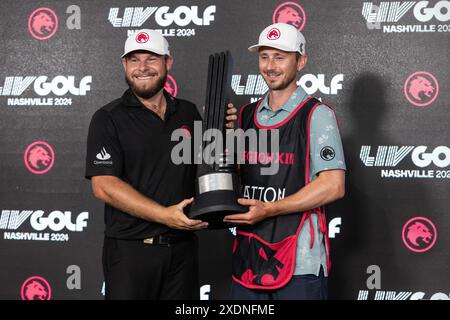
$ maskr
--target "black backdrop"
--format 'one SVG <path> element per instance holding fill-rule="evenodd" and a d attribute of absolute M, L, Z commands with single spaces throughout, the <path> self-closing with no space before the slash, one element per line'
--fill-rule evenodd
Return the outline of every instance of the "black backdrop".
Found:
<path fill-rule="evenodd" d="M 412 1 L 306 0 L 293 2 L 273 1 L 173 1 L 65 1 L 19 1 L 1 0 L 0 5 L 0 211 L 0 299 L 22 299 L 42 297 L 53 299 L 102 299 L 101 249 L 103 229 L 103 204 L 93 198 L 88 180 L 83 179 L 86 136 L 91 115 L 100 107 L 121 95 L 126 87 L 120 60 L 127 32 L 142 28 L 160 29 L 167 36 L 175 61 L 170 84 L 177 96 L 193 101 L 201 110 L 204 100 L 208 54 L 229 49 L 234 59 L 232 102 L 239 106 L 257 98 L 266 90 L 258 76 L 256 56 L 247 51 L 247 46 L 256 43 L 260 30 L 275 21 L 287 21 L 301 28 L 307 40 L 306 50 L 310 60 L 298 80 L 308 91 L 335 107 L 339 121 L 348 167 L 346 197 L 330 207 L 328 214 L 333 262 L 330 280 L 330 297 L 334 299 L 450 299 L 449 204 L 450 159 L 449 98 L 450 1 Z M 201 299 L 226 299 L 230 282 L 230 254 L 233 235 L 229 230 L 200 232 Z M 34 291 L 24 290 L 34 283 Z"/>

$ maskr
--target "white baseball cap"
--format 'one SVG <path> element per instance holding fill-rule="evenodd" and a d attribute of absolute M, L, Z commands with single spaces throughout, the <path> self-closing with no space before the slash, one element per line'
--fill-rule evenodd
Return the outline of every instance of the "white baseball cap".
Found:
<path fill-rule="evenodd" d="M 149 29 L 141 29 L 129 36 L 126 41 L 124 47 L 124 52 L 122 58 L 129 53 L 134 51 L 141 50 L 147 51 L 161 55 L 166 55 L 170 56 L 169 45 L 166 39 L 158 31 Z"/>
<path fill-rule="evenodd" d="M 290 24 L 280 23 L 276 23 L 267 27 L 260 33 L 259 40 L 258 44 L 249 47 L 248 50 L 254 52 L 258 52 L 259 48 L 265 46 L 270 47 L 289 52 L 298 52 L 302 55 L 305 55 L 305 46 L 306 42 L 305 38 L 301 32 L 296 28 Z"/>

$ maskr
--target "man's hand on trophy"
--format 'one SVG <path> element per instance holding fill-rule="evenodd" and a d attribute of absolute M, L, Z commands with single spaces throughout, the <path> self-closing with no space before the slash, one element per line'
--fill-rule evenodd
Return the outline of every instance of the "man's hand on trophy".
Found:
<path fill-rule="evenodd" d="M 232 103 L 228 103 L 227 107 L 226 126 L 227 129 L 234 129 L 235 125 L 235 121 L 237 120 L 237 110 Z"/>
<path fill-rule="evenodd" d="M 190 230 L 194 231 L 195 230 L 199 230 L 204 229 L 208 227 L 208 223 L 200 220 L 196 220 L 190 219 L 184 214 L 183 209 L 187 206 L 193 202 L 193 198 L 189 198 L 191 199 L 186 199 L 175 205 L 167 207 L 163 210 L 165 210 L 163 219 L 164 219 L 163 223 L 169 227 L 173 229 Z"/>
<path fill-rule="evenodd" d="M 271 216 L 271 202 L 264 202 L 256 200 L 251 199 L 239 198 L 237 202 L 241 205 L 249 207 L 247 212 L 238 214 L 228 215 L 224 217 L 223 221 L 228 223 L 241 225 L 246 224 L 253 225 Z"/>

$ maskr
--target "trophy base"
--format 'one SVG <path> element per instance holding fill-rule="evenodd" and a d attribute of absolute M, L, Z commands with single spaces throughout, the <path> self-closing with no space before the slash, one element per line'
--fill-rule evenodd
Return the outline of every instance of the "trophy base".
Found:
<path fill-rule="evenodd" d="M 223 219 L 226 215 L 247 212 L 248 208 L 237 203 L 237 199 L 235 191 L 219 190 L 205 193 L 206 194 L 201 194 L 195 198 L 189 213 L 189 217 L 192 219 L 197 219 L 208 222 L 208 229 L 221 229 L 233 227 L 234 225 L 224 222 Z"/>

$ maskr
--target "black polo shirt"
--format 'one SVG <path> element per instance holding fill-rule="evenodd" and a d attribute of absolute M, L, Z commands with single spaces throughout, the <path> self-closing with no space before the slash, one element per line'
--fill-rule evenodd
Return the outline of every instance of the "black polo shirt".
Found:
<path fill-rule="evenodd" d="M 164 121 L 154 112 L 144 106 L 128 88 L 122 97 L 106 105 L 94 113 L 90 124 L 87 145 L 86 170 L 85 176 L 89 179 L 93 176 L 108 175 L 116 176 L 129 184 L 139 192 L 164 206 L 174 205 L 187 198 L 194 196 L 194 184 L 196 169 L 194 164 L 185 164 L 175 165 L 171 160 L 172 147 L 176 145 L 177 141 L 170 141 L 173 130 L 188 126 L 190 132 L 194 132 L 194 121 L 201 121 L 201 117 L 195 105 L 187 101 L 175 98 L 164 91 L 167 105 Z M 105 236 L 122 239 L 141 239 L 160 234 L 168 230 L 166 226 L 134 217 L 105 203 Z"/>

